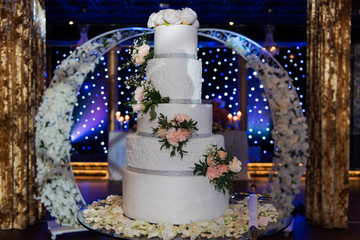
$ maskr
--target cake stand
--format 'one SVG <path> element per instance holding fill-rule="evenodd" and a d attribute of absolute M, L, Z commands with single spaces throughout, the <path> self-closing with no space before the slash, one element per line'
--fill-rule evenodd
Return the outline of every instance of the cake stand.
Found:
<path fill-rule="evenodd" d="M 275 203 L 272 203 L 275 207 L 279 215 L 276 222 L 272 222 L 267 225 L 265 229 L 258 231 L 258 239 L 259 239 L 273 235 L 285 230 L 287 228 L 292 224 L 292 216 L 289 210 L 283 208 Z M 83 216 L 83 212 L 87 209 L 89 205 L 83 205 L 79 210 L 77 214 L 77 218 L 80 224 L 87 229 L 95 233 L 108 237 L 115 239 L 125 239 L 144 240 L 149 239 L 145 236 L 137 237 L 126 237 L 115 233 L 114 229 L 107 230 L 103 228 L 99 229 L 94 228 L 94 224 L 86 222 Z M 240 200 L 248 195 L 248 193 L 238 193 L 233 195 L 229 203 L 236 203 L 236 201 Z M 259 193 L 259 201 L 270 201 L 265 197 L 264 197 Z M 246 240 L 250 239 L 248 235 L 244 234 L 241 238 L 237 238 L 242 240 Z M 180 235 L 173 238 L 176 240 L 181 240 L 183 239 Z M 159 238 L 155 237 L 151 240 L 162 240 Z M 233 238 L 225 238 L 220 239 L 235 239 Z M 103 199 L 98 199 L 94 201 L 99 201 Z M 189 239 L 188 237 L 184 239 Z"/>

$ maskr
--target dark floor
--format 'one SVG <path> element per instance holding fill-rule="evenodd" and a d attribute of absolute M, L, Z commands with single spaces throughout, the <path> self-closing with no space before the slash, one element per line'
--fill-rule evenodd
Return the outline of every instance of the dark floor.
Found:
<path fill-rule="evenodd" d="M 288 240 L 292 239 L 297 240 L 336 240 L 342 239 L 351 240 L 360 239 L 360 179 L 355 180 L 350 180 L 349 219 L 348 229 L 324 229 L 307 222 L 304 216 L 301 212 L 295 216 L 294 221 L 293 230 L 290 234 L 280 233 L 274 236 L 264 238 L 267 240 Z M 101 180 L 97 181 L 93 180 L 79 180 L 78 184 L 82 194 L 87 202 L 90 202 L 95 199 L 105 197 L 110 194 L 121 194 L 121 182 Z M 22 239 L 31 240 L 38 239 L 40 240 L 51 239 L 51 235 L 47 228 L 47 220 L 43 220 L 24 231 L 16 230 L 0 230 L 0 240 L 15 240 Z M 60 235 L 55 239 L 62 240 L 68 240 L 72 239 L 81 240 L 91 240 L 108 239 L 95 233 L 89 232 L 81 232 L 77 233 L 69 233 Z M 260 191 L 263 189 L 267 181 L 266 179 L 257 179 L 247 182 L 237 182 L 235 185 L 235 191 L 248 191 L 253 183 L 255 183 Z M 300 194 L 296 197 L 296 204 L 301 206 L 305 199 L 304 190 L 304 182 L 302 185 Z"/>

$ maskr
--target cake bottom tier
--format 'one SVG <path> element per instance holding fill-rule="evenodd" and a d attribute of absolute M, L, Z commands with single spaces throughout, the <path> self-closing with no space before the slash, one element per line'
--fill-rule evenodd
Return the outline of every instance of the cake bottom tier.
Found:
<path fill-rule="evenodd" d="M 130 218 L 142 220 L 153 223 L 161 222 L 176 224 L 185 224 L 202 220 L 211 220 L 223 215 L 229 206 L 229 195 L 216 190 L 206 177 L 200 176 L 169 176 L 155 175 L 133 172 L 125 167 L 123 170 L 123 206 L 125 215 Z"/>

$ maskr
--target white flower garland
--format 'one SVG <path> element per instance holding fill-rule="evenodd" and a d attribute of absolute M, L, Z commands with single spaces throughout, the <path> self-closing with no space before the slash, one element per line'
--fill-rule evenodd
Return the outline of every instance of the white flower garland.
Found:
<path fill-rule="evenodd" d="M 271 175 L 269 181 L 266 192 L 270 193 L 274 200 L 286 209 L 293 210 L 293 201 L 296 195 L 299 191 L 299 187 L 301 183 L 301 178 L 305 170 L 308 153 L 307 153 L 309 146 L 308 144 L 306 120 L 302 113 L 299 100 L 291 79 L 288 74 L 270 54 L 263 50 L 255 54 L 247 47 L 248 41 L 237 38 L 228 38 L 226 43 L 230 46 L 247 60 L 247 67 L 254 69 L 257 73 L 257 77 L 264 86 L 265 93 L 268 99 L 273 119 L 274 126 L 271 133 L 275 143 L 275 148 L 273 162 L 272 174 L 277 173 L 276 176 Z"/>
<path fill-rule="evenodd" d="M 36 180 L 40 195 L 35 197 L 40 200 L 60 224 L 67 223 L 71 225 L 77 225 L 76 214 L 78 207 L 84 204 L 83 198 L 76 184 L 71 166 L 69 153 L 71 149 L 70 136 L 70 130 L 73 123 L 71 119 L 72 113 L 78 92 L 84 79 L 89 72 L 94 71 L 97 62 L 100 57 L 117 44 L 143 35 L 145 30 L 150 35 L 154 30 L 138 28 L 127 28 L 110 31 L 89 41 L 78 48 L 65 60 L 60 64 L 55 72 L 51 85 L 45 92 L 39 111 L 36 117 L 36 138 L 37 172 Z M 276 155 L 274 159 L 274 171 L 278 172 L 277 176 L 271 180 L 269 190 L 274 199 L 287 207 L 292 208 L 292 202 L 297 192 L 306 163 L 308 146 L 307 141 L 305 120 L 302 115 L 296 93 L 292 86 L 291 80 L 286 73 L 276 61 L 263 52 L 261 46 L 239 34 L 225 30 L 213 29 L 200 29 L 198 34 L 228 45 L 240 54 L 248 61 L 248 66 L 259 72 L 259 78 L 265 87 L 265 91 L 272 111 L 274 123 L 273 137 L 277 148 Z M 265 63 L 262 62 L 261 57 L 265 59 Z"/>
<path fill-rule="evenodd" d="M 78 188 L 71 168 L 70 157 L 71 144 L 70 139 L 70 132 L 73 122 L 71 119 L 73 109 L 77 99 L 78 92 L 87 74 L 94 71 L 99 58 L 109 50 L 121 41 L 125 41 L 130 38 L 139 36 L 143 34 L 143 29 L 136 29 L 131 28 L 125 29 L 121 32 L 117 30 L 109 32 L 91 40 L 78 48 L 65 60 L 56 69 L 50 86 L 45 91 L 36 119 L 36 139 L 37 173 L 36 181 L 40 195 L 35 197 L 42 202 L 50 213 L 56 220 L 60 224 L 78 225 L 76 214 L 78 210 L 85 202 Z"/>

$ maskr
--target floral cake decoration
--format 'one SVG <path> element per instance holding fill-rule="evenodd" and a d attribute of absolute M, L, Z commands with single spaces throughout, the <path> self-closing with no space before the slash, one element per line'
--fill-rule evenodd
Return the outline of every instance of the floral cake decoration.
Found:
<path fill-rule="evenodd" d="M 199 163 L 195 163 L 195 167 L 192 174 L 197 175 L 206 176 L 210 182 L 214 184 L 216 189 L 221 191 L 225 194 L 227 190 L 230 194 L 233 193 L 233 189 L 232 185 L 237 173 L 240 172 L 242 163 L 237 158 L 233 153 L 228 152 L 227 153 L 223 147 L 218 148 L 215 144 L 206 150 L 206 154 L 203 155 L 204 161 L 199 160 Z"/>
<path fill-rule="evenodd" d="M 194 132 L 198 130 L 197 125 L 197 121 L 192 120 L 188 114 L 178 113 L 173 116 L 173 118 L 169 121 L 167 117 L 162 114 L 161 113 L 158 119 L 158 127 L 153 129 L 153 135 L 157 134 L 160 139 L 159 142 L 162 143 L 161 149 L 165 147 L 167 149 L 171 149 L 170 156 L 175 156 L 177 152 L 182 158 L 187 152 L 183 148 L 191 137 Z"/>
<path fill-rule="evenodd" d="M 135 74 L 129 77 L 129 78 L 125 83 L 129 89 L 131 87 L 136 87 L 135 91 L 132 94 L 132 98 L 128 103 L 132 108 L 134 112 L 139 112 L 146 113 L 150 110 L 150 121 L 155 120 L 157 115 L 155 109 L 156 106 L 160 103 L 167 103 L 170 101 L 169 97 L 162 97 L 159 91 L 155 89 L 153 85 L 150 80 L 145 80 L 145 71 L 148 61 L 154 57 L 154 52 L 151 48 L 148 40 L 146 34 L 145 34 L 139 39 L 134 40 L 134 45 L 132 49 L 130 49 L 131 59 L 122 67 L 128 68 L 134 65 L 137 69 Z"/>
<path fill-rule="evenodd" d="M 199 28 L 199 23 L 197 19 L 197 14 L 190 8 L 184 8 L 180 10 L 168 9 L 162 10 L 156 13 L 152 13 L 149 18 L 148 23 L 148 28 L 154 28 L 161 25 L 167 25 L 165 26 L 174 25 L 181 25 L 179 24 L 188 25 L 192 25 L 198 28 Z"/>

